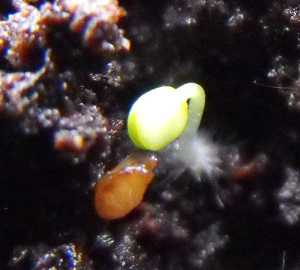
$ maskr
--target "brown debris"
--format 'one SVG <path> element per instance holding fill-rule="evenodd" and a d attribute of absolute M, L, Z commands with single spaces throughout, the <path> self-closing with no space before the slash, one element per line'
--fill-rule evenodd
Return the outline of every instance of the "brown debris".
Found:
<path fill-rule="evenodd" d="M 54 136 L 55 147 L 57 150 L 76 153 L 85 155 L 89 148 L 94 145 L 98 137 L 107 134 L 107 119 L 103 117 L 100 113 L 99 109 L 95 106 L 86 106 L 82 108 L 81 112 L 75 113 L 67 117 L 61 117 L 58 123 L 59 129 Z"/>
<path fill-rule="evenodd" d="M 126 11 L 118 6 L 118 1 L 112 1 L 108 0 L 104 1 L 93 0 L 85 1 L 77 0 L 73 1 L 67 0 L 57 0 L 55 4 L 60 7 L 69 14 L 71 14 L 70 27 L 73 32 L 78 33 L 83 33 L 84 44 L 88 47 L 100 53 L 109 53 L 123 51 L 128 51 L 130 48 L 130 44 L 129 40 L 123 37 L 124 31 L 117 28 L 116 24 L 120 18 L 126 15 Z M 102 38 L 106 36 L 106 40 Z"/>
<path fill-rule="evenodd" d="M 44 46 L 45 38 L 45 27 L 41 22 L 42 18 L 41 14 L 38 9 L 20 0 L 15 0 L 14 3 L 15 7 L 20 11 L 18 13 L 12 14 L 9 17 L 7 21 L 0 22 L 0 51 L 5 51 L 3 50 L 7 48 L 6 57 L 12 66 L 17 67 L 24 66 L 28 66 L 28 62 L 30 62 L 31 58 L 36 58 L 37 49 Z"/>
<path fill-rule="evenodd" d="M 15 0 L 11 1 L 17 12 L 9 15 L 6 20 L 0 21 L 0 51 L 4 57 L 4 71 L 6 67 L 20 72 L 0 72 L 0 114 L 5 115 L 13 115 L 22 120 L 21 126 L 25 133 L 36 134 L 41 130 L 50 128 L 54 129 L 54 145 L 59 151 L 75 153 L 80 156 L 85 156 L 87 152 L 100 136 L 107 137 L 107 120 L 102 115 L 99 106 L 107 103 L 106 99 L 113 100 L 114 93 L 107 87 L 106 93 L 101 96 L 101 83 L 93 83 L 90 74 L 100 77 L 110 82 L 117 79 L 120 86 L 121 79 L 116 71 L 111 74 L 100 74 L 98 65 L 96 70 L 87 70 L 79 75 L 76 67 L 68 68 L 64 73 L 57 70 L 67 68 L 60 65 L 68 65 L 68 60 L 75 62 L 87 62 L 86 55 L 92 54 L 94 59 L 100 63 L 103 55 L 129 50 L 130 42 L 123 36 L 124 32 L 116 26 L 120 18 L 126 15 L 125 10 L 118 6 L 118 2 L 114 0 L 108 1 L 77 1 L 57 0 L 52 3 L 46 2 L 38 6 L 30 4 L 36 1 Z M 67 35 L 75 35 L 81 41 L 62 48 L 60 43 L 66 44 L 63 36 L 55 35 L 60 31 Z M 84 51 L 82 58 L 76 59 L 77 51 Z M 101 102 L 95 93 L 100 92 Z M 72 58 L 68 59 L 69 52 Z"/>
<path fill-rule="evenodd" d="M 232 162 L 230 165 L 230 178 L 234 181 L 240 182 L 241 181 L 246 181 L 256 179 L 263 175 L 266 173 L 269 163 L 268 157 L 264 154 L 259 154 L 250 160 L 243 159 L 240 154 L 236 154 L 234 158 L 233 157 Z"/>
<path fill-rule="evenodd" d="M 34 73 L 30 72 L 20 73 L 22 72 L 12 73 L 8 73 L 0 72 L 0 112 L 7 112 L 14 115 L 19 115 L 24 113 L 26 108 L 30 105 L 37 102 L 39 93 L 32 91 L 34 85 L 41 75 L 41 72 Z"/>
<path fill-rule="evenodd" d="M 57 0 L 52 4 L 47 2 L 41 5 L 39 9 L 29 4 L 22 0 L 14 0 L 13 3 L 18 12 L 9 16 L 7 21 L 0 22 L 0 53 L 7 49 L 6 57 L 10 64 L 15 67 L 29 66 L 28 62 L 35 65 L 37 61 L 36 57 L 38 52 L 46 49 L 48 45 L 49 34 L 54 25 L 68 25 L 71 31 L 82 36 L 84 46 L 97 53 L 116 53 L 122 51 L 127 51 L 131 48 L 129 40 L 123 37 L 124 31 L 118 28 L 117 21 L 126 14 L 124 9 L 120 8 L 117 1 L 100 1 L 95 0 L 81 1 Z"/>

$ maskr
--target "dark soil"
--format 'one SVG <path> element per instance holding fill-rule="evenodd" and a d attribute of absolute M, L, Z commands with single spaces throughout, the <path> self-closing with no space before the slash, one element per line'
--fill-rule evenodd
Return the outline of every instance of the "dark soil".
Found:
<path fill-rule="evenodd" d="M 300 3 L 295 0 L 172 0 L 160 1 L 120 0 L 119 5 L 116 1 L 84 0 L 1 0 L 0 5 L 0 167 L 0 268 L 14 270 L 24 269 L 157 270 L 295 270 L 300 269 L 300 67 Z M 159 164 L 155 170 L 156 178 L 150 186 L 142 203 L 127 216 L 116 221 L 106 221 L 97 216 L 94 207 L 93 187 L 103 174 L 115 166 L 134 150 L 126 129 L 126 118 L 131 105 L 143 92 L 164 85 L 177 87 L 188 82 L 200 83 L 206 91 L 207 101 L 198 136 L 205 137 L 203 146 L 216 162 L 209 172 L 204 169 L 201 181 L 197 180 L 192 173 L 172 158 L 172 152 L 158 153 Z"/>

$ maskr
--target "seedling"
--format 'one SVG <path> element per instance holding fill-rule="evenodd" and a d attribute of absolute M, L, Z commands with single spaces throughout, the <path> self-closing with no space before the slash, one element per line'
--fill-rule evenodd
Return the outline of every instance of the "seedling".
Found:
<path fill-rule="evenodd" d="M 134 144 L 140 148 L 144 149 L 158 151 L 179 137 L 179 148 L 183 149 L 187 149 L 193 138 L 195 138 L 203 113 L 205 102 L 205 93 L 202 87 L 195 83 L 188 83 L 176 89 L 172 87 L 165 86 L 157 88 L 148 92 L 143 95 L 135 102 L 130 111 L 128 119 L 128 129 L 129 135 Z"/>
<path fill-rule="evenodd" d="M 128 121 L 128 129 L 129 135 L 135 145 L 140 148 L 155 151 L 160 150 L 179 137 L 178 144 L 178 151 L 183 161 L 186 162 L 193 171 L 200 175 L 198 168 L 194 166 L 198 161 L 197 145 L 194 145 L 197 140 L 197 130 L 202 117 L 205 101 L 205 94 L 203 89 L 200 85 L 193 83 L 188 83 L 176 89 L 165 86 L 154 89 L 141 96 L 133 105 L 129 114 Z M 143 153 L 133 153 L 119 164 L 115 169 L 103 176 L 101 180 L 95 185 L 95 205 L 97 213 L 103 218 L 110 220 L 120 218 L 126 215 L 141 202 L 148 185 L 154 177 L 153 169 L 157 164 L 156 158 Z"/>

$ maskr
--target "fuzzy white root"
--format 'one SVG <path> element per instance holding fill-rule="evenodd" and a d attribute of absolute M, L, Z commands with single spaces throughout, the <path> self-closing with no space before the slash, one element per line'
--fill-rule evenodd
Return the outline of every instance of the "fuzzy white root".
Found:
<path fill-rule="evenodd" d="M 221 161 L 219 157 L 219 153 L 218 146 L 211 141 L 207 135 L 203 133 L 199 133 L 198 135 L 192 136 L 186 136 L 184 141 L 180 139 L 176 142 L 175 146 L 177 149 L 178 160 L 179 159 L 189 168 L 190 168 L 197 178 L 201 180 L 201 175 L 206 174 L 209 178 L 221 173 L 220 167 Z"/>

